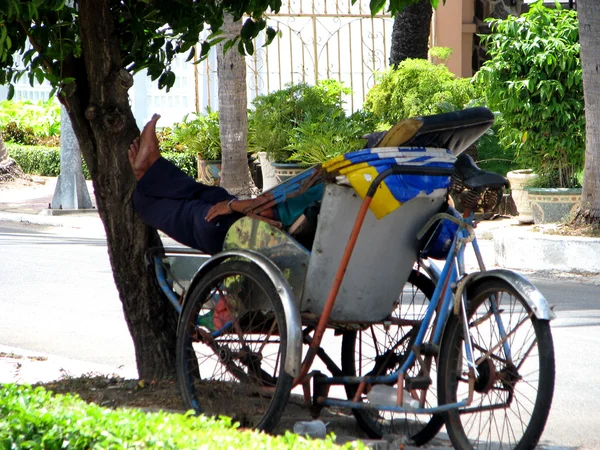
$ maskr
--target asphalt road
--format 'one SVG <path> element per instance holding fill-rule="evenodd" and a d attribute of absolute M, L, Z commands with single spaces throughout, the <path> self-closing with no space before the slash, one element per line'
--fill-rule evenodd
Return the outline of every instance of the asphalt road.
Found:
<path fill-rule="evenodd" d="M 69 228 L 25 227 L 13 224 L 0 224 L 0 271 L 3 281 L 0 293 L 0 344 L 59 356 L 117 367 L 122 366 L 135 370 L 134 350 L 111 273 L 105 241 L 101 236 L 90 237 Z M 551 414 L 541 442 L 545 448 L 592 449 L 600 448 L 600 439 L 595 428 L 600 421 L 600 358 L 596 352 L 600 345 L 600 286 L 596 284 L 598 278 L 532 273 L 526 275 L 555 307 L 558 317 L 552 324 L 557 366 L 556 386 Z"/>

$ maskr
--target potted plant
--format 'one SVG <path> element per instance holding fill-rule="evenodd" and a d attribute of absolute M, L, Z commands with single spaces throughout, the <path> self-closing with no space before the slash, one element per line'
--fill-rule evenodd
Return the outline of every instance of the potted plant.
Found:
<path fill-rule="evenodd" d="M 219 117 L 218 113 L 207 108 L 206 113 L 190 113 L 185 116 L 182 122 L 175 124 L 172 131 L 172 139 L 183 147 L 183 151 L 197 155 L 198 169 L 198 180 L 207 185 L 218 185 L 220 180 L 221 160 L 221 149 L 219 123 Z"/>
<path fill-rule="evenodd" d="M 169 147 L 179 151 L 195 155 L 197 159 L 198 173 L 198 181 L 208 185 L 219 185 L 221 170 L 221 146 L 219 122 L 219 113 L 208 108 L 205 113 L 190 113 L 185 116 L 182 122 L 174 124 L 167 141 Z M 252 139 L 254 133 L 248 132 L 248 152 L 253 151 Z"/>
<path fill-rule="evenodd" d="M 344 114 L 342 95 L 350 93 L 349 89 L 344 87 L 340 82 L 333 80 L 322 80 L 313 86 L 303 83 L 293 85 L 289 84 L 284 88 L 255 98 L 252 103 L 253 107 L 249 121 L 256 138 L 255 142 L 263 168 L 263 178 L 264 188 L 279 183 L 305 169 L 308 165 L 312 164 L 305 153 L 301 160 L 297 155 L 295 146 L 291 140 L 296 137 L 295 144 L 302 132 L 293 130 L 306 130 L 318 122 L 328 122 L 329 118 Z M 264 168 L 272 165 L 276 180 L 267 180 L 268 171 Z M 269 162 L 263 163 L 264 158 Z"/>
<path fill-rule="evenodd" d="M 519 166 L 537 175 L 526 190 L 530 202 L 533 219 L 537 223 L 561 220 L 578 201 L 579 191 L 573 189 L 580 187 L 577 174 L 583 170 L 585 147 L 585 123 L 583 89 L 577 16 L 575 11 L 546 7 L 539 0 L 522 16 L 488 20 L 491 26 L 491 33 L 482 37 L 490 58 L 475 76 L 475 81 L 483 87 L 488 105 L 499 112 L 498 121 L 498 133 L 502 146 L 515 150 L 515 160 Z M 545 196 L 541 188 L 548 189 L 549 198 Z M 516 182 L 512 187 L 514 198 L 517 186 Z"/>
<path fill-rule="evenodd" d="M 347 117 L 342 109 L 327 116 L 321 114 L 304 121 L 298 126 L 292 130 L 287 148 L 293 151 L 293 159 L 302 165 L 307 166 L 319 164 L 344 153 L 360 149 L 364 146 L 364 141 L 360 138 L 373 130 L 366 112 L 360 111 Z"/>

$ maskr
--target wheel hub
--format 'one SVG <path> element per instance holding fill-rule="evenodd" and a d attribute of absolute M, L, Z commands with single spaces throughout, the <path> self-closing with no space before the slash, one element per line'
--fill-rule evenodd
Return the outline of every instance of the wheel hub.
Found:
<path fill-rule="evenodd" d="M 218 353 L 218 357 L 221 363 L 223 364 L 227 364 L 232 361 L 232 356 L 231 351 L 228 346 L 223 346 L 219 348 Z"/>
<path fill-rule="evenodd" d="M 494 364 L 490 358 L 488 358 L 481 362 L 477 367 L 478 376 L 475 382 L 474 388 L 476 392 L 485 394 L 491 390 L 498 377 L 497 376 Z"/>

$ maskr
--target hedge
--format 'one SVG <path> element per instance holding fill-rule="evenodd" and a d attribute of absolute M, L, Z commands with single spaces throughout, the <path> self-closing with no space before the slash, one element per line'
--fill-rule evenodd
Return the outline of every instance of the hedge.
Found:
<path fill-rule="evenodd" d="M 203 416 L 160 412 L 154 413 L 145 413 L 135 409 L 122 409 L 112 410 L 93 404 L 87 404 L 77 396 L 54 394 L 40 387 L 34 388 L 26 385 L 6 384 L 0 386 L 0 448 L 39 449 L 145 449 L 150 448 L 173 449 L 195 448 L 204 449 L 301 449 L 364 448 L 361 442 L 348 443 L 343 447 L 336 446 L 331 435 L 324 440 L 309 440 L 289 432 L 282 436 L 274 436 L 249 430 L 243 431 L 227 417 L 216 420 Z"/>
<path fill-rule="evenodd" d="M 17 163 L 25 173 L 32 175 L 55 177 L 60 174 L 60 147 L 30 146 L 6 142 L 7 151 L 10 157 L 17 162 Z M 172 162 L 193 178 L 197 178 L 197 166 L 196 157 L 190 154 L 173 152 L 162 152 L 163 156 Z M 85 162 L 83 162 L 83 173 L 86 179 L 91 178 Z"/>

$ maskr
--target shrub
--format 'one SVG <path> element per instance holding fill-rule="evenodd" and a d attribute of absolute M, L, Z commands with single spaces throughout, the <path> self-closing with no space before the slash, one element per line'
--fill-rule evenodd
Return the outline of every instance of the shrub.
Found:
<path fill-rule="evenodd" d="M 265 150 L 272 162 L 295 162 L 294 149 L 290 144 L 294 128 L 310 129 L 312 124 L 318 127 L 318 122 L 334 117 L 339 118 L 346 115 L 343 109 L 342 94 L 349 94 L 350 90 L 337 81 L 333 80 L 322 80 L 313 86 L 303 83 L 288 85 L 283 89 L 256 97 L 252 103 L 254 108 L 250 116 L 250 125 L 256 137 L 255 142 L 258 151 Z M 296 141 L 302 132 L 296 132 Z"/>
<path fill-rule="evenodd" d="M 325 440 L 307 440 L 288 432 L 283 436 L 274 437 L 264 433 L 237 430 L 238 425 L 227 418 L 215 420 L 202 416 L 197 417 L 190 414 L 146 413 L 133 409 L 110 410 L 93 404 L 87 404 L 77 397 L 70 395 L 55 395 L 43 389 L 9 384 L 0 386 L 0 448 L 61 449 L 81 450 L 95 448 L 126 449 L 160 448 L 165 449 L 196 448 L 227 449 L 234 448 L 308 449 L 313 448 L 327 449 L 336 448 L 330 436 Z M 347 444 L 345 448 L 365 448 L 360 444 Z"/>
<path fill-rule="evenodd" d="M 166 151 L 162 151 L 161 153 L 164 158 L 172 162 L 183 171 L 187 174 L 195 179 L 199 178 L 198 177 L 198 172 L 197 159 L 196 155 L 197 154 Z"/>
<path fill-rule="evenodd" d="M 173 125 L 170 136 L 166 138 L 163 142 L 167 147 L 170 147 L 177 151 L 181 151 L 195 155 L 200 155 L 201 159 L 212 160 L 221 160 L 221 148 L 219 122 L 219 113 L 207 109 L 206 114 L 198 113 L 193 113 L 187 114 L 182 122 Z"/>
<path fill-rule="evenodd" d="M 56 100 L 53 99 L 46 102 L 41 101 L 35 104 L 29 101 L 10 101 L 6 100 L 0 102 L 0 126 L 3 130 L 3 138 L 7 141 L 12 141 L 25 144 L 39 144 L 41 138 L 56 137 L 60 136 L 60 124 L 61 120 L 60 105 Z"/>
<path fill-rule="evenodd" d="M 365 144 L 359 137 L 374 130 L 371 122 L 364 113 L 358 112 L 347 118 L 343 111 L 336 111 L 333 116 L 325 116 L 321 114 L 315 117 L 309 116 L 299 125 L 292 130 L 289 139 L 289 143 L 286 148 L 293 152 L 293 160 L 301 164 L 310 165 L 317 164 L 344 153 L 362 148 Z"/>
<path fill-rule="evenodd" d="M 33 175 L 55 177 L 60 174 L 60 147 L 30 146 L 8 142 L 7 141 L 6 146 L 8 154 L 21 168 L 24 172 Z M 89 180 L 89 174 L 84 162 L 84 173 Z"/>
<path fill-rule="evenodd" d="M 514 151 L 510 148 L 506 149 L 500 145 L 498 138 L 497 126 L 496 125 L 476 141 L 475 145 L 477 149 L 477 165 L 482 169 L 500 174 L 505 175 L 510 171 L 518 168 L 514 160 Z"/>
<path fill-rule="evenodd" d="M 376 75 L 376 83 L 369 92 L 364 107 L 379 117 L 384 124 L 388 127 L 406 118 L 441 113 L 451 109 L 461 109 L 479 96 L 475 87 L 469 78 L 457 78 L 445 65 L 435 65 L 425 60 L 419 59 L 406 59 L 395 68 L 390 68 Z"/>
<path fill-rule="evenodd" d="M 44 176 L 55 177 L 60 174 L 60 147 L 28 146 L 11 143 L 6 143 L 7 151 L 9 155 L 21 168 L 26 174 Z M 170 152 L 161 152 L 165 158 L 171 161 L 186 173 L 192 177 L 197 178 L 197 167 L 196 156 L 184 153 Z M 89 171 L 85 163 L 82 158 L 82 164 L 83 174 L 86 179 L 91 179 Z"/>
<path fill-rule="evenodd" d="M 533 4 L 528 12 L 519 17 L 509 16 L 506 20 L 490 19 L 492 33 L 482 37 L 490 58 L 475 76 L 476 82 L 484 88 L 487 105 L 500 113 L 498 121 L 498 133 L 502 147 L 514 149 L 516 160 L 520 167 L 533 169 L 546 184 L 555 187 L 572 187 L 577 184 L 576 175 L 583 167 L 585 148 L 585 123 L 583 90 L 577 15 L 575 11 L 543 7 L 542 1 Z"/>

